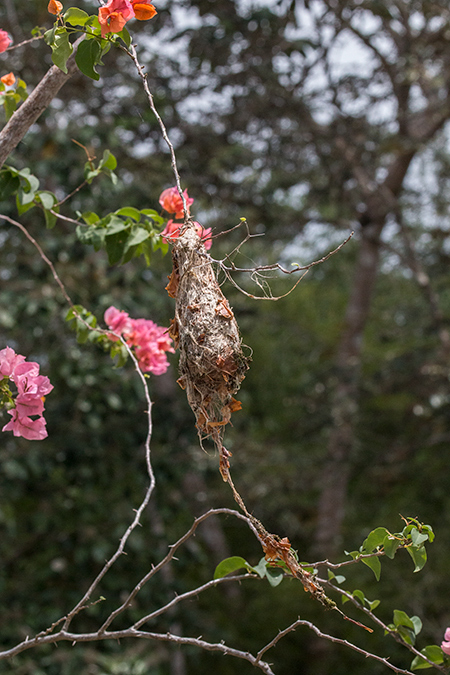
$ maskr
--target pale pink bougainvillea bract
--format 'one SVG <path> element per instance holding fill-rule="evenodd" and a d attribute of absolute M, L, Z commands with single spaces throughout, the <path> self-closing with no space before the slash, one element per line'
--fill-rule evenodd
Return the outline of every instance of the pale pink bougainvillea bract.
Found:
<path fill-rule="evenodd" d="M 46 424 L 43 416 L 45 396 L 53 389 L 48 377 L 39 374 L 39 364 L 35 362 L 27 362 L 24 356 L 17 354 L 10 346 L 0 351 L 0 376 L 13 382 L 17 389 L 17 394 L 14 400 L 15 407 L 7 411 L 12 419 L 3 427 L 1 431 L 13 431 L 14 436 L 21 436 L 29 440 L 41 440 L 47 437 Z M 38 418 L 33 420 L 31 416 Z"/>
<path fill-rule="evenodd" d="M 174 352 L 171 339 L 168 335 L 168 329 L 159 326 L 152 321 L 145 319 L 131 319 L 127 313 L 112 306 L 105 311 L 104 319 L 109 329 L 122 336 L 128 345 L 133 348 L 141 370 L 145 372 L 151 372 L 156 375 L 164 374 L 169 366 L 167 359 L 166 352 Z M 117 340 L 116 336 L 110 335 L 111 340 Z"/>
<path fill-rule="evenodd" d="M 0 30 L 0 53 L 4 52 L 9 47 L 12 42 L 12 41 L 7 32 L 3 30 Z"/>
<path fill-rule="evenodd" d="M 441 644 L 441 648 L 444 653 L 448 655 L 450 655 L 450 627 L 446 629 L 444 636 L 444 640 Z"/>

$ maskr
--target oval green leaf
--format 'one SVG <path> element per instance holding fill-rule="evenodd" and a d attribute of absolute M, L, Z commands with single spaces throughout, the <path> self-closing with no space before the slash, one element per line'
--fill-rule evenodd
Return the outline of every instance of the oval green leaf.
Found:
<path fill-rule="evenodd" d="M 246 560 L 239 556 L 233 556 L 224 560 L 216 567 L 213 578 L 216 579 L 222 578 L 235 571 L 244 568 L 246 569 L 250 567 L 249 563 Z"/>

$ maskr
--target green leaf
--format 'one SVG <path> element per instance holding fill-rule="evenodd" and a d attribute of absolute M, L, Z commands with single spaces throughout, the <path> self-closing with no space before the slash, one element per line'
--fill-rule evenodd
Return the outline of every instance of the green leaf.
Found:
<path fill-rule="evenodd" d="M 165 220 L 158 212 L 153 209 L 142 209 L 140 213 L 154 220 L 158 221 L 165 222 Z"/>
<path fill-rule="evenodd" d="M 422 623 L 421 619 L 417 616 L 414 616 L 410 617 L 412 622 L 414 626 L 414 630 L 416 636 L 417 635 L 421 632 L 422 628 Z"/>
<path fill-rule="evenodd" d="M 48 191 L 40 191 L 36 193 L 37 200 L 42 204 L 44 209 L 52 209 L 55 204 L 56 204 L 57 200 L 56 196 L 52 192 Z"/>
<path fill-rule="evenodd" d="M 100 170 L 98 168 L 96 169 L 91 169 L 90 167 L 90 163 L 87 163 L 85 167 L 84 173 L 84 177 L 86 181 L 90 184 L 94 178 L 98 176 L 100 174 Z"/>
<path fill-rule="evenodd" d="M 51 229 L 55 226 L 57 221 L 57 217 L 49 211 L 48 210 L 44 210 L 44 215 L 47 229 Z M 60 208 L 56 207 L 54 208 L 55 212 L 59 213 L 59 209 Z"/>
<path fill-rule="evenodd" d="M 438 665 L 444 663 L 444 655 L 442 649 L 437 645 L 430 645 L 421 650 L 421 653 L 429 659 L 434 663 Z M 414 658 L 411 664 L 411 669 L 422 669 L 431 668 L 432 666 L 426 661 L 419 656 Z"/>
<path fill-rule="evenodd" d="M 78 67 L 82 73 L 94 80 L 99 80 L 100 76 L 94 67 L 98 62 L 101 52 L 101 48 L 96 39 L 85 39 L 79 45 L 76 53 L 75 58 Z"/>
<path fill-rule="evenodd" d="M 118 217 L 113 214 L 110 218 L 108 223 L 106 227 L 106 232 L 107 236 L 116 234 L 131 227 L 130 223 L 125 221 Z"/>
<path fill-rule="evenodd" d="M 400 636 L 406 643 L 410 645 L 414 645 L 415 641 L 415 635 L 414 631 L 404 626 L 399 626 L 398 625 L 397 632 Z"/>
<path fill-rule="evenodd" d="M 435 537 L 434 531 L 430 525 L 424 525 L 426 524 L 422 525 L 421 530 L 423 533 L 427 533 L 429 538 L 430 543 L 432 543 Z"/>
<path fill-rule="evenodd" d="M 49 30 L 44 33 L 44 41 L 45 41 L 47 45 L 51 46 L 54 42 L 57 28 L 57 24 L 55 23 L 52 29 Z"/>
<path fill-rule="evenodd" d="M 85 222 L 89 225 L 91 225 L 99 221 L 100 219 L 98 215 L 94 212 L 85 212 L 81 214 L 81 216 Z"/>
<path fill-rule="evenodd" d="M 3 107 L 4 105 L 6 119 L 7 121 L 11 118 L 17 107 L 17 102 L 15 97 L 12 92 L 8 92 L 4 97 L 3 102 Z"/>
<path fill-rule="evenodd" d="M 34 199 L 34 193 L 38 190 L 39 186 L 39 181 L 36 176 L 32 175 L 28 167 L 27 167 L 17 172 L 17 174 L 26 184 L 24 191 L 25 193 L 33 195 L 32 199 Z"/>
<path fill-rule="evenodd" d="M 366 603 L 371 611 L 372 611 L 378 607 L 380 603 L 380 600 L 376 599 L 373 601 L 369 601 L 366 597 L 365 599 Z"/>
<path fill-rule="evenodd" d="M 357 589 L 354 592 L 353 590 L 352 596 L 360 601 L 361 605 L 365 606 L 364 605 L 365 597 L 363 592 L 361 590 Z"/>
<path fill-rule="evenodd" d="M 360 555 L 360 551 L 355 551 L 347 552 L 349 551 L 344 551 L 345 554 L 350 556 L 354 559 L 358 558 Z"/>
<path fill-rule="evenodd" d="M 401 541 L 391 535 L 389 535 L 384 538 L 383 545 L 386 556 L 393 559 L 397 550 L 401 543 Z"/>
<path fill-rule="evenodd" d="M 361 558 L 362 562 L 372 570 L 374 574 L 377 581 L 379 581 L 381 573 L 381 563 L 379 557 L 373 557 L 369 558 Z"/>
<path fill-rule="evenodd" d="M 115 212 L 117 215 L 121 215 L 134 220 L 139 223 L 141 213 L 139 210 L 133 207 L 124 207 Z"/>
<path fill-rule="evenodd" d="M 103 157 L 99 164 L 99 168 L 106 169 L 113 171 L 117 166 L 117 161 L 114 155 L 107 149 L 103 152 Z"/>
<path fill-rule="evenodd" d="M 105 240 L 105 229 L 101 227 L 86 226 L 80 225 L 76 229 L 76 234 L 81 243 L 94 246 L 95 250 L 99 250 L 104 246 Z"/>
<path fill-rule="evenodd" d="M 24 195 L 23 191 L 19 190 L 18 194 L 16 196 L 16 205 L 19 215 L 22 215 L 35 206 L 35 205 L 34 201 L 28 201 L 27 203 L 23 204 L 21 201 L 21 197 L 25 196 Z"/>
<path fill-rule="evenodd" d="M 266 575 L 267 566 L 267 562 L 264 557 L 262 557 L 257 565 L 251 568 L 252 570 L 253 571 L 257 573 L 263 579 Z"/>
<path fill-rule="evenodd" d="M 414 631 L 414 624 L 412 620 L 404 611 L 400 610 L 394 610 L 393 617 L 393 622 L 396 627 L 404 626 Z"/>
<path fill-rule="evenodd" d="M 423 546 L 418 548 L 411 545 L 406 547 L 406 549 L 410 555 L 413 560 L 415 567 L 414 572 L 418 572 L 423 568 L 426 563 L 427 559 L 427 555 L 426 550 Z"/>
<path fill-rule="evenodd" d="M 65 28 L 58 28 L 55 33 L 54 40 L 51 44 L 52 52 L 52 57 L 53 63 L 65 73 L 68 73 L 66 64 L 68 59 L 73 52 L 73 48 L 69 40 L 68 34 Z"/>
<path fill-rule="evenodd" d="M 88 14 L 82 10 L 76 7 L 71 7 L 63 14 L 63 20 L 67 23 L 71 25 L 78 26 L 84 26 L 86 22 L 89 18 Z"/>
<path fill-rule="evenodd" d="M 20 181 L 17 175 L 13 175 L 8 169 L 6 169 L 0 172 L 0 201 L 6 200 L 19 189 L 20 185 Z"/>
<path fill-rule="evenodd" d="M 64 320 L 68 322 L 74 319 L 75 319 L 75 315 L 76 313 L 81 315 L 87 311 L 82 305 L 75 305 L 69 309 Z"/>
<path fill-rule="evenodd" d="M 246 560 L 239 556 L 233 556 L 226 559 L 219 563 L 215 570 L 213 579 L 217 579 L 222 578 L 235 571 L 239 569 L 251 567 Z"/>
<path fill-rule="evenodd" d="M 284 574 L 282 569 L 274 567 L 266 567 L 266 576 L 271 586 L 274 587 L 278 586 L 284 578 Z"/>
<path fill-rule="evenodd" d="M 379 527 L 372 531 L 371 531 L 366 539 L 363 543 L 362 548 L 367 553 L 372 553 L 376 549 L 382 546 L 386 537 L 389 533 L 385 527 Z"/>
<path fill-rule="evenodd" d="M 118 232 L 115 234 L 109 235 L 105 237 L 105 243 L 106 249 L 108 256 L 109 264 L 114 265 L 120 261 L 124 253 L 128 235 L 126 232 Z"/>
<path fill-rule="evenodd" d="M 127 48 L 129 48 L 131 43 L 131 37 L 127 29 L 124 27 L 120 33 L 118 34 L 119 36 L 124 42 Z"/>
<path fill-rule="evenodd" d="M 429 538 L 427 533 L 421 533 L 417 528 L 413 528 L 411 531 L 411 539 L 414 546 L 419 547 Z"/>
<path fill-rule="evenodd" d="M 149 232 L 145 229 L 137 225 L 131 226 L 130 234 L 128 238 L 125 246 L 124 251 L 126 253 L 130 247 L 135 246 L 141 243 L 146 240 L 149 236 Z"/>
<path fill-rule="evenodd" d="M 117 356 L 118 358 L 115 364 L 116 368 L 122 367 L 126 364 L 128 357 L 128 352 L 125 346 L 120 342 L 116 342 L 118 343 L 114 343 L 110 350 L 110 355 L 113 360 Z"/>

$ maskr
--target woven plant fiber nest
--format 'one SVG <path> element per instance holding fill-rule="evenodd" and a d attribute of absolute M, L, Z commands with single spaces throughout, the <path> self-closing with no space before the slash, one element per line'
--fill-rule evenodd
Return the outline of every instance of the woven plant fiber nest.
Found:
<path fill-rule="evenodd" d="M 170 334 L 180 351 L 178 384 L 186 391 L 188 402 L 196 418 L 196 425 L 200 439 L 212 438 L 219 452 L 221 474 L 224 480 L 228 480 L 229 458 L 232 454 L 227 451 L 222 442 L 224 427 L 230 420 L 232 412 L 240 409 L 242 404 L 233 397 L 238 390 L 248 368 L 248 358 L 244 356 L 238 326 L 231 308 L 219 285 L 204 246 L 192 222 L 188 221 L 172 247 L 173 270 L 166 288 L 170 296 L 176 298 L 175 317 L 171 323 Z"/>

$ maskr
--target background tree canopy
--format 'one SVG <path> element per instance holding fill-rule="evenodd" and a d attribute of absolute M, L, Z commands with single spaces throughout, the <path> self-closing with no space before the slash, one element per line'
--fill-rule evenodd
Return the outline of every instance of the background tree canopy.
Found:
<path fill-rule="evenodd" d="M 355 230 L 355 236 L 338 254 L 311 270 L 293 293 L 279 302 L 253 300 L 225 285 L 245 342 L 253 351 L 253 363 L 241 390 L 242 409 L 227 436 L 233 455 L 233 476 L 249 507 L 269 528 L 288 536 L 303 560 L 343 557 L 342 549 L 354 550 L 375 525 L 400 530 L 399 514 L 432 523 L 437 535 L 424 573 L 405 578 L 406 560 L 393 560 L 377 585 L 369 569 L 353 572 L 353 589 L 363 584 L 368 597 L 385 597 L 377 612 L 388 623 L 395 607 L 422 617 L 424 641 L 439 643 L 449 622 L 448 535 L 450 524 L 448 477 L 450 346 L 449 221 L 450 13 L 447 2 L 418 0 L 291 1 L 181 0 L 158 3 L 156 20 L 131 27 L 158 107 L 174 143 L 184 186 L 195 199 L 194 217 L 217 234 L 246 218 L 253 233 L 265 234 L 246 243 L 234 261 L 241 266 L 278 261 L 305 264 L 320 257 Z M 0 348 L 7 344 L 41 363 L 56 389 L 46 402 L 49 437 L 38 445 L 2 434 L 0 449 L 1 596 L 0 635 L 5 646 L 46 627 L 76 602 L 123 532 L 147 484 L 141 447 L 145 436 L 145 403 L 132 369 L 112 370 L 109 357 L 94 345 L 78 345 L 63 319 L 67 310 L 46 266 L 20 234 L 3 221 L 0 232 Z M 104 177 L 78 191 L 62 210 L 105 212 L 124 205 L 158 209 L 158 194 L 173 183 L 169 156 L 131 63 L 117 50 L 108 52 L 98 83 L 76 73 L 7 161 L 17 167 L 30 166 L 45 188 L 65 197 L 83 181 L 84 146 L 99 157 L 107 147 L 118 159 L 117 186 Z M 131 586 L 201 512 L 212 506 L 234 505 L 217 469 L 217 458 L 199 450 L 192 413 L 176 383 L 176 357 L 168 374 L 150 380 L 156 421 L 152 448 L 158 490 L 143 527 L 130 538 L 133 567 L 121 562 L 101 590 L 106 599 L 78 619 L 82 630 Z M 50 231 L 36 208 L 20 218 L 55 262 L 73 299 L 101 317 L 109 304 L 168 326 L 174 306 L 164 291 L 171 261 L 156 252 L 149 268 L 140 260 L 110 268 L 105 254 L 80 244 L 71 225 L 61 221 Z M 220 588 L 172 615 L 166 629 L 233 640 L 244 649 L 257 649 L 259 639 L 307 613 L 324 631 L 339 632 L 343 621 L 315 606 L 301 589 L 285 580 L 278 588 Z M 16 657 L 3 671 L 20 674 L 155 675 L 216 672 L 221 675 L 237 672 L 234 661 L 168 646 L 103 644 L 72 650 L 62 646 Z M 261 553 L 242 525 L 211 520 L 159 585 L 145 590 L 140 602 L 154 604 L 212 577 L 215 565 L 227 555 L 242 555 L 256 565 Z M 275 653 L 279 673 L 343 675 L 361 668 L 361 658 L 297 631 Z M 50 51 L 40 40 L 0 56 L 2 74 L 14 70 L 33 89 L 51 63 Z M 0 26 L 21 42 L 36 25 L 51 26 L 44 2 L 6 0 L 0 11 Z M 224 256 L 244 238 L 242 229 L 213 240 L 214 257 Z M 345 634 L 383 653 L 384 635 L 366 636 L 349 623 Z M 364 662 L 365 675 L 385 672 L 379 664 Z M 274 279 L 274 294 L 287 292 L 288 280 Z M 235 280 L 251 294 L 256 290 L 244 274 Z M 15 204 L 4 201 L 1 211 L 15 218 Z M 394 646 L 392 652 L 406 668 L 409 660 Z M 95 2 L 76 4 L 92 13 Z M 148 550 L 148 532 L 158 547 Z"/>

